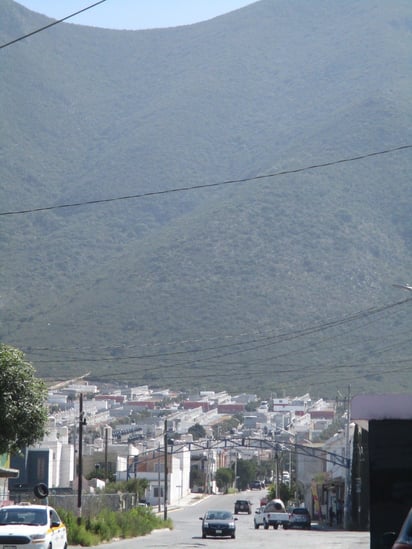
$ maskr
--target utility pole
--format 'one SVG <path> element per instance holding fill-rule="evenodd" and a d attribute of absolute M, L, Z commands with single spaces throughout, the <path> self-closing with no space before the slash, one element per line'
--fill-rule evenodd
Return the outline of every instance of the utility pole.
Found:
<path fill-rule="evenodd" d="M 108 438 L 109 426 L 106 426 L 104 431 L 105 435 L 104 448 L 104 460 L 105 478 L 105 482 L 107 482 L 108 478 Z"/>
<path fill-rule="evenodd" d="M 78 499 L 77 503 L 78 509 L 78 522 L 80 525 L 82 513 L 82 487 L 83 465 L 82 453 L 83 451 L 83 426 L 86 425 L 86 421 L 84 417 L 83 406 L 83 393 L 80 393 L 79 398 L 79 430 L 78 453 Z"/>
<path fill-rule="evenodd" d="M 275 452 L 274 456 L 275 460 L 275 479 L 276 483 L 275 490 L 275 495 L 277 499 L 280 497 L 279 476 L 279 449 L 280 451 L 279 445 L 277 441 L 277 436 L 276 431 L 275 429 L 274 440 L 274 446 Z"/>
<path fill-rule="evenodd" d="M 279 457 L 277 445 L 276 444 L 275 457 L 275 463 L 276 469 L 275 467 L 276 479 L 276 496 L 277 500 L 280 496 L 279 477 Z"/>
<path fill-rule="evenodd" d="M 164 424 L 164 520 L 167 520 L 167 508 L 168 488 L 168 454 L 167 450 L 168 446 L 167 423 L 167 419 L 165 419 Z"/>
<path fill-rule="evenodd" d="M 347 414 L 346 421 L 346 431 L 345 454 L 346 469 L 345 482 L 345 487 L 344 510 L 344 529 L 347 530 L 349 526 L 350 497 L 351 491 L 350 487 L 351 477 L 351 468 L 350 445 L 350 410 L 351 392 L 351 388 L 348 384 L 347 408 L 346 413 Z"/>
<path fill-rule="evenodd" d="M 208 437 L 207 442 L 207 465 L 206 486 L 206 493 L 209 494 L 211 493 L 211 472 L 212 474 L 211 467 L 211 453 L 210 444 L 210 440 Z"/>
<path fill-rule="evenodd" d="M 160 494 L 161 490 L 160 475 L 160 442 L 158 445 L 158 461 L 157 465 L 158 471 L 158 511 L 160 514 L 161 508 L 161 498 Z"/>

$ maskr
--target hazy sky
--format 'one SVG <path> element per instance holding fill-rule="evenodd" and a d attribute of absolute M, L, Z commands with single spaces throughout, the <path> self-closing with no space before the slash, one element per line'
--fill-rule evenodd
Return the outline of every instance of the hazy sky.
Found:
<path fill-rule="evenodd" d="M 140 29 L 176 26 L 190 24 L 206 20 L 240 8 L 253 3 L 257 0 L 106 0 L 105 2 L 75 17 L 71 18 L 67 22 L 107 28 L 128 29 Z M 33 11 L 46 15 L 55 19 L 60 19 L 95 3 L 98 0 L 16 0 L 21 4 Z"/>

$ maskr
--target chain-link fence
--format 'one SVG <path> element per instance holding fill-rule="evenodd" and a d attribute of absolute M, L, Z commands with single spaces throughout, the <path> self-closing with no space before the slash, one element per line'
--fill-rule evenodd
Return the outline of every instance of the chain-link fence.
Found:
<path fill-rule="evenodd" d="M 138 505 L 139 501 L 138 494 L 128 493 L 117 493 L 115 494 L 82 494 L 81 501 L 81 515 L 84 517 L 90 517 L 95 516 L 104 509 L 108 509 L 112 511 L 128 511 Z M 40 504 L 45 502 L 57 509 L 63 509 L 77 514 L 79 511 L 78 502 L 78 494 L 73 493 L 69 494 L 54 494 L 52 489 L 47 499 L 40 500 L 34 496 L 32 492 L 12 494 L 11 498 L 15 504 L 23 501 L 27 502 Z"/>

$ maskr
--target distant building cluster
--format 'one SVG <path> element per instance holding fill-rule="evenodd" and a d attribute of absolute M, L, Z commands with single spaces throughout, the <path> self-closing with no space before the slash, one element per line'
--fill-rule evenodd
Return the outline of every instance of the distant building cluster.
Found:
<path fill-rule="evenodd" d="M 323 489 L 333 486 L 334 504 L 343 496 L 346 472 L 342 459 L 324 460 L 325 452 L 340 457 L 350 455 L 354 428 L 337 415 L 337 403 L 321 399 L 313 401 L 309 394 L 294 397 L 274 398 L 260 403 L 255 394 L 230 395 L 226 392 L 205 391 L 190 395 L 184 395 L 167 389 L 154 391 L 145 385 L 133 387 L 90 384 L 85 382 L 50 391 L 48 398 L 50 410 L 49 424 L 45 438 L 35 446 L 27 448 L 23 456 L 11 456 L 10 466 L 19 472 L 18 478 L 8 478 L 10 493 L 4 488 L 3 500 L 19 493 L 26 493 L 39 483 L 45 483 L 54 494 L 76 492 L 78 484 L 79 457 L 82 461 L 82 489 L 87 493 L 95 493 L 109 477 L 118 481 L 144 477 L 149 482 L 144 502 L 154 506 L 163 504 L 165 485 L 165 467 L 167 463 L 167 503 L 173 505 L 193 491 L 212 493 L 218 491 L 214 475 L 219 468 L 233 468 L 239 459 L 273 460 L 280 454 L 286 456 L 281 468 L 269 481 L 290 483 L 294 480 L 309 508 L 314 506 L 314 477 Z M 82 393 L 83 420 L 81 447 L 82 455 L 79 456 L 79 397 Z M 322 435 L 337 422 L 345 427 L 322 440 Z M 202 426 L 205 437 L 194 438 L 193 426 Z M 228 431 L 227 422 L 233 418 L 237 420 Z M 320 503 L 325 507 L 331 503 L 330 496 L 328 502 Z M 290 457 L 293 453 L 293 472 Z"/>

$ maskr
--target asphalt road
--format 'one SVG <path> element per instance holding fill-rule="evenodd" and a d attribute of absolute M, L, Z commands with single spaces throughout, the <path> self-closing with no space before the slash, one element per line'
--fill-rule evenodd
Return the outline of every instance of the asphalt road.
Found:
<path fill-rule="evenodd" d="M 370 541 L 369 533 L 363 532 L 349 532 L 341 530 L 326 530 L 313 523 L 311 531 L 294 529 L 293 530 L 273 529 L 265 530 L 261 528 L 255 530 L 253 522 L 253 514 L 238 514 L 236 524 L 237 528 L 235 540 L 210 538 L 202 539 L 201 532 L 201 523 L 199 519 L 207 509 L 216 508 L 229 510 L 233 511 L 235 499 L 251 499 L 254 508 L 259 505 L 259 499 L 267 492 L 249 491 L 234 495 L 214 495 L 189 506 L 176 509 L 169 509 L 168 516 L 173 520 L 174 526 L 173 531 L 165 530 L 156 531 L 148 536 L 104 544 L 104 549 L 154 549 L 171 548 L 180 549 L 235 546 L 239 549 L 271 549 L 275 546 L 284 549 L 369 549 Z"/>

